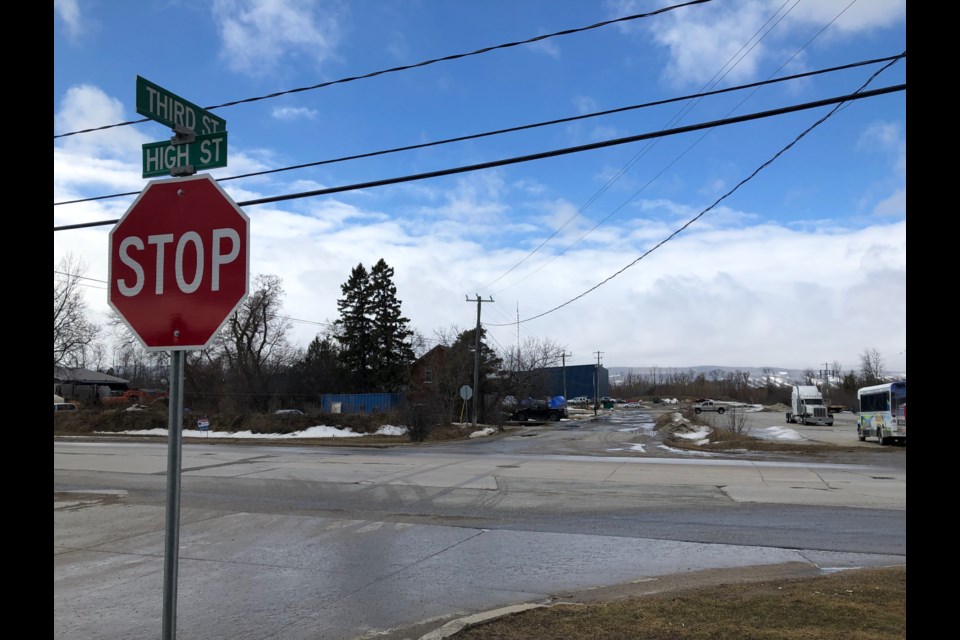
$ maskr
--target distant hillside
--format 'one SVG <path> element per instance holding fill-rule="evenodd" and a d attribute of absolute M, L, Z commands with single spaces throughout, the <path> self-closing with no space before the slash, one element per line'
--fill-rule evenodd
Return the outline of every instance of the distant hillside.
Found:
<path fill-rule="evenodd" d="M 710 366 L 675 367 L 607 367 L 611 384 L 616 384 L 628 374 L 646 376 L 654 372 L 667 375 L 674 373 L 692 371 L 696 374 L 702 373 L 708 377 L 715 371 L 730 372 L 749 372 L 748 384 L 759 387 L 768 385 L 768 376 L 771 382 L 778 386 L 789 386 L 795 384 L 802 384 L 806 382 L 803 369 L 791 369 L 775 367 L 733 367 L 712 365 Z M 887 372 L 890 379 L 906 379 L 906 373 Z M 841 381 L 836 378 L 831 378 L 826 381 L 829 385 L 837 385 Z M 824 382 L 823 380 L 814 380 L 818 386 Z"/>
<path fill-rule="evenodd" d="M 714 365 L 703 365 L 687 367 L 608 367 L 611 383 L 630 373 L 636 375 L 647 376 L 655 371 L 662 374 L 693 371 L 696 375 L 701 373 L 709 377 L 713 371 L 731 372 L 749 372 L 749 382 L 759 385 L 766 384 L 767 376 L 772 377 L 774 383 L 786 386 L 804 381 L 804 370 L 773 367 L 734 367 Z"/>

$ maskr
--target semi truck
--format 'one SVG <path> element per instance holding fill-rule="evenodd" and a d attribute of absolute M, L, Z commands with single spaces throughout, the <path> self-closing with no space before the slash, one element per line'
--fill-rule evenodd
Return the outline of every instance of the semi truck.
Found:
<path fill-rule="evenodd" d="M 834 424 L 833 414 L 829 412 L 821 394 L 817 387 L 812 385 L 793 385 L 791 395 L 791 410 L 786 413 L 786 423 L 799 423 L 805 425 L 812 424 L 830 426 Z"/>

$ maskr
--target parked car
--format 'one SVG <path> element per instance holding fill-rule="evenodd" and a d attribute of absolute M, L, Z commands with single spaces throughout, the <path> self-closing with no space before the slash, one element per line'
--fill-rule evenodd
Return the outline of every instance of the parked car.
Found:
<path fill-rule="evenodd" d="M 77 411 L 79 408 L 77 404 L 68 402 L 54 402 L 53 405 L 53 409 L 55 413 L 61 411 Z"/>
<path fill-rule="evenodd" d="M 587 405 L 591 403 L 591 399 L 585 396 L 577 396 L 568 401 L 568 405 Z"/>

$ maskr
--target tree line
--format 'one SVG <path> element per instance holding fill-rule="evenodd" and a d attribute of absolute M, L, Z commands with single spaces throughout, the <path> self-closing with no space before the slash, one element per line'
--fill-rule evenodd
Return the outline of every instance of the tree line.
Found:
<path fill-rule="evenodd" d="M 435 331 L 432 340 L 410 328 L 394 283 L 394 269 L 381 258 L 369 270 L 360 262 L 341 285 L 337 306 L 339 317 L 303 348 L 290 344 L 291 320 L 283 314 L 284 289 L 279 276 L 257 274 L 251 284 L 252 291 L 205 350 L 187 352 L 184 374 L 185 403 L 195 409 L 212 412 L 266 412 L 281 408 L 317 409 L 321 393 L 405 393 L 410 407 L 404 418 L 411 423 L 441 423 L 475 419 L 489 424 L 502 422 L 505 399 L 542 396 L 552 393 L 543 369 L 559 366 L 566 348 L 548 339 L 530 338 L 514 347 L 497 349 L 487 344 L 485 328 L 479 327 L 480 355 L 476 355 L 477 328 L 462 330 L 456 326 Z M 54 282 L 54 366 L 81 367 L 121 377 L 142 388 L 167 387 L 169 352 L 148 352 L 117 316 L 111 316 L 103 327 L 89 319 L 82 289 L 84 265 L 67 255 L 56 268 Z M 708 397 L 763 404 L 789 401 L 789 389 L 769 370 L 758 380 L 750 380 L 750 372 L 717 370 L 706 373 L 656 368 L 650 374 L 628 374 L 610 390 L 613 396 L 632 399 Z M 858 388 L 883 381 L 884 363 L 875 349 L 862 352 L 860 370 L 843 372 L 835 362 L 836 377 L 822 390 L 832 403 L 854 406 Z M 463 385 L 474 386 L 474 367 L 478 366 L 481 389 L 471 389 L 479 402 L 466 402 L 459 396 Z M 806 370 L 804 383 L 816 384 L 813 370 Z M 415 380 L 414 363 L 423 358 Z"/>
<path fill-rule="evenodd" d="M 416 414 L 407 418 L 422 422 L 453 422 L 464 413 L 458 393 L 463 384 L 473 384 L 477 329 L 461 330 L 456 327 L 436 331 L 432 340 L 411 329 L 394 282 L 394 269 L 381 258 L 369 270 L 361 263 L 352 268 L 337 300 L 338 318 L 316 336 L 305 349 L 290 344 L 291 321 L 283 313 L 284 290 L 280 277 L 260 274 L 252 278 L 250 293 L 205 349 L 186 353 L 184 372 L 184 402 L 194 410 L 220 413 L 267 412 L 284 407 L 317 411 L 322 393 L 411 393 Z M 168 387 L 169 351 L 146 351 L 122 320 L 114 314 L 104 328 L 89 320 L 82 289 L 84 265 L 67 256 L 56 268 L 54 282 L 54 366 L 87 368 L 130 380 L 133 387 Z M 519 369 L 548 367 L 558 362 L 563 349 L 547 341 L 532 340 L 506 357 L 515 371 L 504 370 L 504 357 L 485 342 L 486 332 L 481 326 L 479 373 L 485 387 L 478 413 L 482 420 L 495 417 L 491 410 L 507 392 L 507 383 L 514 392 L 534 394 L 545 390 L 530 382 L 536 375 Z M 430 364 L 431 385 L 428 393 L 414 393 L 410 377 L 414 362 L 433 348 L 444 355 Z"/>
<path fill-rule="evenodd" d="M 763 369 L 761 375 L 752 379 L 749 371 L 715 369 L 708 372 L 691 370 L 654 369 L 644 374 L 629 372 L 613 388 L 614 396 L 626 398 L 706 398 L 755 404 L 770 405 L 780 403 L 789 405 L 792 383 L 817 386 L 828 403 L 848 407 L 857 407 L 857 389 L 890 381 L 885 372 L 885 362 L 877 349 L 864 349 L 859 355 L 860 366 L 857 370 L 844 371 L 839 363 L 833 362 L 830 376 L 823 376 L 811 369 L 805 369 L 801 380 L 785 381 L 772 369 Z"/>

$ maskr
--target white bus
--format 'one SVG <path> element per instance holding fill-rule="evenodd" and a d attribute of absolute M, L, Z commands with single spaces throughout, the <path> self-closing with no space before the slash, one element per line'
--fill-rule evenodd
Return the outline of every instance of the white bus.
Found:
<path fill-rule="evenodd" d="M 862 388 L 858 390 L 859 413 L 857 423 L 857 434 L 860 442 L 869 437 L 876 437 L 879 444 L 885 445 L 893 441 L 906 443 L 906 381 L 897 381 L 889 383 Z"/>

